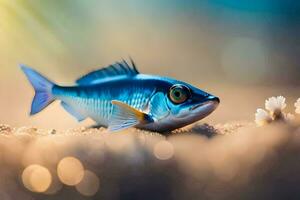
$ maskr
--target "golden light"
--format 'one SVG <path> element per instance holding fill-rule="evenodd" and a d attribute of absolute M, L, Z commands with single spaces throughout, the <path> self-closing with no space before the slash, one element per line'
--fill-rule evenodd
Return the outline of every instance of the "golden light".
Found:
<path fill-rule="evenodd" d="M 57 175 L 56 170 L 53 170 L 49 169 L 49 170 L 52 175 L 52 181 L 49 187 L 44 193 L 47 194 L 56 194 L 63 188 L 63 184 L 59 179 Z"/>
<path fill-rule="evenodd" d="M 84 176 L 81 182 L 75 186 L 78 192 L 79 192 L 83 195 L 88 196 L 92 196 L 96 194 L 99 189 L 100 183 L 98 176 L 94 173 L 88 170 L 85 170 L 84 172 Z"/>
<path fill-rule="evenodd" d="M 22 181 L 25 187 L 29 190 L 33 192 L 45 192 L 49 187 L 52 181 L 52 177 L 48 169 L 40 165 L 33 164 L 35 165 L 31 165 L 25 168 L 22 174 Z"/>
<path fill-rule="evenodd" d="M 84 175 L 84 169 L 82 164 L 77 158 L 73 157 L 64 157 L 59 163 L 57 167 L 57 173 L 60 180 L 65 184 L 71 186 L 73 186 L 79 183 L 82 179 Z"/>
<path fill-rule="evenodd" d="M 174 148 L 172 144 L 169 142 L 164 140 L 159 142 L 154 146 L 154 148 L 153 152 L 156 158 L 160 160 L 167 160 L 171 158 L 174 154 Z"/>

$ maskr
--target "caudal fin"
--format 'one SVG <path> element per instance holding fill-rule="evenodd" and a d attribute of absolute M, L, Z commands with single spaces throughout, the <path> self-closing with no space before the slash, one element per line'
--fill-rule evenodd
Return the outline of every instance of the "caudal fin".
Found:
<path fill-rule="evenodd" d="M 27 77 L 27 78 L 32 85 L 35 91 L 35 95 L 32 102 L 31 108 L 30 115 L 34 115 L 42 110 L 55 100 L 52 94 L 52 88 L 55 84 L 53 83 L 39 73 L 29 67 L 26 66 L 22 64 L 20 66 L 23 71 Z"/>

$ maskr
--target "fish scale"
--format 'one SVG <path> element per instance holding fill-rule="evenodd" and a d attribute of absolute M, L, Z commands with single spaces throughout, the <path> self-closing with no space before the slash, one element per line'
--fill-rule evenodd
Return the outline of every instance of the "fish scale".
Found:
<path fill-rule="evenodd" d="M 72 91 L 69 87 L 68 92 L 63 92 L 59 89 L 54 91 L 54 94 L 63 101 L 69 104 L 73 107 L 82 108 L 77 111 L 89 116 L 99 124 L 97 125 L 107 126 L 113 110 L 113 105 L 109 102 L 112 100 L 120 100 L 137 109 L 143 111 L 143 109 L 147 107 L 147 103 L 149 102 L 150 92 L 147 92 L 141 88 L 133 88 L 133 91 L 127 90 L 126 92 L 114 97 L 111 93 L 113 91 L 105 90 L 96 94 L 90 96 L 92 97 L 88 97 L 89 92 L 83 91 L 80 92 Z M 146 97 L 145 94 L 149 94 Z"/>

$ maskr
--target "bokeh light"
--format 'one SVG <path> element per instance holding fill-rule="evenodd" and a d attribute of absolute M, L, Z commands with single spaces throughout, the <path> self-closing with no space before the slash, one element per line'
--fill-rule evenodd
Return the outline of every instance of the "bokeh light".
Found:
<path fill-rule="evenodd" d="M 174 154 L 174 149 L 173 145 L 169 142 L 165 140 L 163 140 L 159 142 L 154 146 L 153 152 L 156 158 L 160 160 L 167 160 L 171 158 Z"/>
<path fill-rule="evenodd" d="M 64 157 L 59 163 L 57 167 L 57 173 L 60 180 L 65 184 L 71 186 L 73 186 L 79 183 L 82 179 L 84 175 L 84 169 L 82 164 L 77 158 L 73 157 Z"/>
<path fill-rule="evenodd" d="M 85 169 L 83 179 L 75 186 L 78 192 L 79 192 L 83 195 L 88 196 L 92 196 L 96 194 L 99 189 L 100 183 L 100 181 L 97 175 L 91 171 Z"/>
<path fill-rule="evenodd" d="M 287 191 L 297 193 L 293 188 L 300 180 L 297 174 L 300 164 L 300 160 L 294 157 L 299 150 L 300 139 L 298 129 L 280 124 L 260 129 L 249 123 L 235 123 L 215 126 L 220 131 L 210 138 L 200 134 L 203 129 L 193 129 L 186 134 L 182 133 L 173 134 L 166 138 L 159 135 L 133 129 L 118 134 L 128 134 L 135 138 L 129 141 L 121 154 L 108 146 L 102 145 L 103 157 L 99 159 L 98 154 L 90 154 L 91 148 L 85 147 L 95 142 L 94 134 L 90 131 L 81 132 L 74 130 L 73 135 L 67 134 L 61 134 L 63 142 L 59 148 L 66 151 L 57 151 L 60 162 L 46 165 L 27 165 L 24 171 L 22 170 L 23 162 L 2 162 L 1 166 L 0 193 L 0 199 L 82 199 L 89 198 L 100 199 L 105 196 L 109 199 L 117 199 L 121 196 L 136 194 L 142 197 L 152 197 L 153 191 L 148 188 L 153 188 L 161 194 L 178 194 L 178 200 L 187 199 L 193 195 L 197 199 L 222 199 L 233 198 L 232 194 L 238 195 L 236 199 L 244 199 L 239 197 L 252 197 L 257 194 L 263 196 L 269 191 L 285 195 Z M 7 158 L 18 154 L 21 159 L 25 149 L 35 142 L 34 149 L 42 155 L 45 143 L 35 143 L 37 135 L 20 142 L 20 137 L 15 137 L 13 128 L 9 136 L 0 134 L 0 156 L 7 154 Z M 82 174 L 82 178 L 69 181 L 74 187 L 62 187 L 68 182 L 64 181 L 66 175 L 76 177 L 77 174 Z M 41 137 L 50 142 L 57 139 L 51 135 Z M 141 145 L 139 141 L 139 133 L 144 135 L 145 145 Z M 15 178 L 15 174 L 22 174 L 22 185 Z M 15 144 L 21 145 L 14 153 L 9 150 Z M 138 151 L 139 162 L 137 162 L 132 150 Z M 67 152 L 72 152 L 76 157 L 64 157 Z M 106 136 L 102 129 L 96 131 L 101 136 Z M 282 183 L 289 183 L 282 193 Z M 37 193 L 43 193 L 37 195 L 30 192 L 24 192 L 25 189 Z M 11 139 L 10 145 L 2 145 L 7 143 Z M 249 194 L 249 185 L 253 186 Z M 40 129 L 36 132 L 48 131 Z M 113 137 L 118 142 L 120 138 Z M 192 191 L 189 185 L 193 184 Z M 294 129 L 297 134 L 292 134 Z M 84 169 L 83 164 L 88 170 Z"/>
<path fill-rule="evenodd" d="M 40 165 L 39 165 L 33 164 L 35 165 L 31 165 L 25 168 L 22 174 L 22 180 L 25 187 L 29 190 L 33 192 L 39 192 L 37 193 L 44 192 L 49 188 L 49 187 L 52 181 L 52 177 L 48 169 Z"/>
<path fill-rule="evenodd" d="M 53 169 L 49 169 L 50 172 L 52 176 L 52 181 L 50 185 L 46 191 L 43 193 L 51 195 L 59 193 L 59 191 L 63 188 L 63 184 L 60 180 L 57 175 L 56 168 L 55 170 Z"/>

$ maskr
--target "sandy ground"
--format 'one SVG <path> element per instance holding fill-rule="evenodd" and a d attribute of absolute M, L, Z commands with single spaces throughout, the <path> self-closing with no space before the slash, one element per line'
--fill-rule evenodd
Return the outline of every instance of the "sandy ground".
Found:
<path fill-rule="evenodd" d="M 226 85 L 214 85 L 198 86 L 220 97 L 221 103 L 215 112 L 198 123 L 174 132 L 166 137 L 159 134 L 132 129 L 114 134 L 109 134 L 103 129 L 86 128 L 94 123 L 88 120 L 80 124 L 61 108 L 58 101 L 33 118 L 28 116 L 29 107 L 33 94 L 32 89 L 23 76 L 19 81 L 25 85 L 15 84 L 13 90 L 5 84 L 0 84 L 1 97 L 0 110 L 0 124 L 10 124 L 0 126 L 0 200 L 11 200 L 20 199 L 25 200 L 40 199 L 47 200 L 66 199 L 145 200 L 150 199 L 167 200 L 206 199 L 210 200 L 221 199 L 264 199 L 300 199 L 300 177 L 299 173 L 300 165 L 300 133 L 299 124 L 275 124 L 258 128 L 253 122 L 255 112 L 258 107 L 263 108 L 265 99 L 271 96 L 284 95 L 287 99 L 287 112 L 293 111 L 293 104 L 298 97 L 299 88 L 287 87 L 253 87 Z"/>
<path fill-rule="evenodd" d="M 173 199 L 177 200 L 192 199 L 300 199 L 300 180 L 299 170 L 300 164 L 300 132 L 297 124 L 275 124 L 257 128 L 252 122 L 235 122 L 212 126 L 205 124 L 196 124 L 171 134 L 166 137 L 159 134 L 132 129 L 114 134 L 109 134 L 103 129 L 95 129 L 79 128 L 70 130 L 60 131 L 53 129 L 39 129 L 32 127 L 13 128 L 6 125 L 1 125 L 0 132 L 0 154 L 1 160 L 0 199 L 6 200 L 15 199 L 107 199 L 112 200 L 127 199 Z"/>

